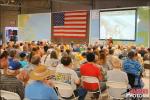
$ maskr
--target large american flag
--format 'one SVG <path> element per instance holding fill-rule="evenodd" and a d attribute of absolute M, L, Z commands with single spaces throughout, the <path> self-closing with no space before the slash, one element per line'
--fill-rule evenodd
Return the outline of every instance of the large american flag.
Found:
<path fill-rule="evenodd" d="M 87 34 L 88 17 L 88 12 L 86 11 L 75 11 L 73 12 L 65 12 L 53 13 L 52 16 L 52 36 L 55 38 L 86 38 Z"/>

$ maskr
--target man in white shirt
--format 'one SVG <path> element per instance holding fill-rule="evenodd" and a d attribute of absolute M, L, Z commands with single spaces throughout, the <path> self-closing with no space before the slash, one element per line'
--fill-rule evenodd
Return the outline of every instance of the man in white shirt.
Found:
<path fill-rule="evenodd" d="M 78 91 L 79 99 L 80 100 L 84 100 L 84 98 L 86 95 L 86 91 L 83 90 L 85 89 L 77 89 L 77 87 L 75 86 L 80 84 L 80 80 L 77 75 L 77 73 L 73 70 L 71 69 L 72 65 L 72 63 L 71 65 L 72 61 L 70 57 L 62 57 L 61 60 L 61 64 L 56 67 L 56 80 L 59 81 L 66 83 L 71 85 L 73 90 L 77 90 Z M 79 93 L 83 92 L 82 93 L 82 94 Z"/>

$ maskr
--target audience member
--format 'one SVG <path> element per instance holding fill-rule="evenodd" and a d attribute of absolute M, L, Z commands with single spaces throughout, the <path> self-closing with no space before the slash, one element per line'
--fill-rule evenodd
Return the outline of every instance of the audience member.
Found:
<path fill-rule="evenodd" d="M 79 100 L 84 100 L 86 93 L 87 92 L 83 93 L 81 93 L 81 90 L 83 92 L 83 90 L 84 89 L 80 88 L 77 89 L 76 85 L 80 85 L 80 81 L 78 77 L 76 72 L 75 71 L 71 69 L 72 61 L 70 57 L 63 57 L 62 56 L 61 61 L 62 66 L 57 66 L 56 71 L 56 80 L 61 81 L 65 83 L 71 84 L 73 90 L 77 91 L 79 96 Z M 60 77 L 63 79 L 58 78 Z M 65 93 L 65 90 L 64 91 Z"/>
<path fill-rule="evenodd" d="M 29 76 L 27 71 L 25 70 L 21 70 L 20 72 L 16 77 L 20 80 L 21 80 L 24 86 L 26 86 L 29 80 Z"/>
<path fill-rule="evenodd" d="M 21 52 L 19 56 L 20 56 L 20 60 L 19 63 L 21 64 L 21 68 L 27 68 L 29 64 L 26 57 L 27 57 L 26 53 L 25 52 Z"/>
<path fill-rule="evenodd" d="M 114 57 L 114 50 L 113 49 L 109 49 L 109 53 L 106 58 L 106 65 L 108 66 L 108 70 L 112 70 L 113 69 L 112 60 Z"/>
<path fill-rule="evenodd" d="M 18 59 L 17 58 L 17 51 L 15 49 L 11 49 L 9 53 L 9 59 L 8 57 L 9 66 L 14 67 L 17 69 L 20 69 L 21 68 L 21 64 L 20 64 Z"/>
<path fill-rule="evenodd" d="M 5 45 L 0 45 L 0 66 L 2 74 L 1 79 L 5 80 L 3 81 L 1 86 L 6 90 L 14 92 L 18 93 L 22 99 L 24 97 L 23 88 L 21 86 L 25 86 L 27 90 L 26 93 L 26 97 L 30 99 L 36 99 L 36 97 L 42 100 L 46 98 L 52 99 L 50 97 L 58 98 L 52 87 L 56 85 L 50 80 L 50 76 L 53 72 L 53 74 L 58 82 L 59 81 L 57 76 L 61 76 L 63 82 L 71 84 L 75 94 L 79 96 L 79 100 L 84 100 L 87 90 L 96 91 L 99 89 L 98 84 L 92 84 L 85 82 L 81 85 L 82 77 L 80 83 L 80 77 L 85 76 L 92 76 L 98 78 L 100 82 L 100 88 L 102 92 L 106 89 L 106 84 L 107 80 L 110 81 L 121 82 L 127 84 L 128 80 L 132 88 L 142 88 L 143 86 L 142 80 L 141 78 L 143 74 L 143 69 L 142 65 L 149 64 L 150 52 L 149 47 L 146 51 L 146 48 L 133 45 L 114 45 L 112 39 L 108 39 L 107 44 L 100 45 L 99 43 L 95 42 L 95 44 L 79 44 L 71 43 L 70 45 L 61 43 L 62 44 L 50 43 L 46 41 L 19 42 L 13 43 L 15 42 L 9 42 Z M 98 99 L 99 92 L 93 95 Z M 40 77 L 41 73 L 46 73 L 48 74 L 43 74 L 42 79 Z M 15 84 L 19 86 L 14 89 Z M 17 90 L 20 86 L 22 90 Z M 46 66 L 41 68 L 42 64 Z M 33 72 L 36 79 L 33 78 Z M 11 87 L 10 81 L 13 81 Z M 29 80 L 29 72 L 31 77 Z M 121 65 L 121 60 L 124 63 Z M 84 86 L 81 89 L 80 85 Z M 113 93 L 118 93 L 113 90 Z M 123 71 L 120 71 L 122 67 Z M 51 73 L 47 73 L 50 71 L 51 69 Z M 36 94 L 36 88 L 38 91 Z M 105 76 L 107 72 L 107 77 Z M 4 88 L 6 83 L 6 88 Z M 69 90 L 64 90 L 67 92 Z M 10 86 L 7 85 L 9 83 Z M 42 91 L 49 91 L 45 92 Z M 56 75 L 55 73 L 56 70 Z"/>
<path fill-rule="evenodd" d="M 120 60 L 118 59 L 120 58 L 114 57 L 113 56 L 112 63 L 113 69 L 108 71 L 107 72 L 107 82 L 113 82 L 114 84 L 119 82 L 121 84 L 129 87 L 128 84 L 128 77 L 126 73 L 121 70 L 122 69 L 122 65 Z M 119 97 L 117 98 L 121 97 L 120 98 L 124 96 L 124 97 L 126 96 L 121 94 L 124 94 L 127 90 L 129 88 L 125 87 L 127 88 L 121 88 L 121 87 L 117 89 L 115 88 L 110 88 L 109 91 L 111 94 L 112 95 L 115 97 Z"/>
<path fill-rule="evenodd" d="M 16 78 L 16 76 L 19 72 L 18 68 L 16 67 L 18 67 L 17 64 L 12 65 L 14 66 L 7 66 L 7 65 L 9 65 L 6 63 L 8 63 L 7 60 L 5 60 L 6 62 L 4 63 L 3 61 L 3 65 L 4 64 L 7 64 L 5 65 L 2 66 L 6 66 L 8 67 L 4 75 L 1 75 L 0 89 L 3 90 L 4 90 L 17 93 L 17 95 L 18 93 L 21 99 L 22 100 L 24 99 L 24 88 L 23 84 L 20 80 Z"/>
<path fill-rule="evenodd" d="M 142 66 L 141 65 L 137 60 L 137 53 L 135 51 L 131 51 L 128 53 L 128 57 L 123 63 L 123 70 L 127 73 L 129 81 L 129 85 L 130 84 L 132 88 L 139 88 L 143 87 L 143 83 L 142 82 L 141 77 L 143 70 Z"/>
<path fill-rule="evenodd" d="M 8 52 L 6 51 L 2 51 L 4 52 L 0 54 L 0 68 L 2 71 L 1 70 L 2 73 L 0 74 L 5 74 L 8 66 Z"/>
<path fill-rule="evenodd" d="M 37 54 L 39 54 L 37 52 L 37 48 L 35 47 L 32 48 L 32 45 L 30 49 L 32 49 L 28 56 L 28 61 L 31 62 L 32 57 Z"/>
<path fill-rule="evenodd" d="M 36 67 L 35 68 L 33 71 L 31 71 L 29 75 L 30 75 L 30 79 L 35 81 L 31 82 L 33 83 L 28 84 L 25 88 L 25 98 L 32 100 L 58 100 L 58 97 L 54 89 L 47 84 L 47 77 L 50 76 L 51 72 L 44 66 L 41 65 Z"/>
<path fill-rule="evenodd" d="M 31 60 L 31 63 L 29 63 L 29 67 L 27 69 L 29 72 L 35 68 L 35 67 L 40 65 L 41 57 L 38 55 L 34 55 Z"/>
<path fill-rule="evenodd" d="M 107 60 L 107 59 L 106 55 L 104 51 L 100 51 L 99 60 L 99 65 L 101 65 L 105 71 L 107 71 L 111 69 L 111 67 L 110 69 L 106 62 Z"/>
<path fill-rule="evenodd" d="M 150 61 L 150 48 L 148 48 L 147 51 L 146 55 L 145 53 L 144 56 L 143 60 L 146 61 Z"/>
<path fill-rule="evenodd" d="M 146 51 L 144 47 L 144 46 L 141 46 L 140 50 L 138 52 L 143 58 L 146 53 Z"/>
<path fill-rule="evenodd" d="M 87 57 L 87 60 L 88 62 L 82 65 L 81 65 L 80 69 L 81 77 L 84 76 L 90 76 L 95 77 L 99 79 L 99 81 L 103 80 L 102 74 L 100 70 L 96 65 L 94 62 L 95 61 L 95 57 L 94 53 L 88 53 L 86 57 Z M 99 89 L 99 85 L 96 83 L 91 83 L 83 82 L 83 88 L 88 89 L 86 90 L 97 91 Z M 97 93 L 96 95 L 94 94 L 97 99 L 99 96 Z M 101 86 L 100 87 L 101 89 Z"/>
<path fill-rule="evenodd" d="M 51 51 L 51 53 L 46 55 L 44 58 L 43 56 L 41 60 L 42 62 L 40 63 L 46 65 L 49 69 L 54 70 L 56 69 L 56 67 L 59 63 L 59 61 L 56 51 Z M 49 57 L 49 55 L 50 55 L 50 56 Z"/>

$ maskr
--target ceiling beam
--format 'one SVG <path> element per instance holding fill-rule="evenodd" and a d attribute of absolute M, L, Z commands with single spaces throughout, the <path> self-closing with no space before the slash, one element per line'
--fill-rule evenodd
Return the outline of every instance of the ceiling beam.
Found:
<path fill-rule="evenodd" d="M 16 4 L 18 5 L 10 4 L 0 4 L 0 6 L 5 7 L 12 7 L 19 8 L 19 7 L 23 8 L 27 8 L 38 9 L 44 10 L 45 9 L 49 9 L 46 7 L 29 7 L 21 5 Z"/>
<path fill-rule="evenodd" d="M 75 1 L 71 1 L 59 0 L 51 0 L 54 2 L 64 3 L 68 4 L 79 5 L 85 5 L 90 6 L 91 5 L 89 1 L 89 3 L 86 2 L 84 3 L 80 1 L 77 1 L 73 0 Z"/>
<path fill-rule="evenodd" d="M 49 9 L 51 13 L 53 10 L 53 4 L 52 0 L 47 0 Z"/>

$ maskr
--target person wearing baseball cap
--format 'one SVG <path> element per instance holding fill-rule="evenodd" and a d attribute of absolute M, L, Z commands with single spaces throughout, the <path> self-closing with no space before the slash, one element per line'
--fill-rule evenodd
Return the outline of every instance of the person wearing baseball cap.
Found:
<path fill-rule="evenodd" d="M 19 63 L 21 64 L 21 68 L 26 68 L 30 65 L 29 64 L 26 57 L 27 57 L 27 56 L 26 52 L 21 52 L 19 55 L 20 59 Z"/>
<path fill-rule="evenodd" d="M 16 77 L 19 73 L 18 64 L 14 63 L 9 64 L 8 59 L 7 57 L 5 61 L 4 59 L 2 63 L 1 61 L 1 65 L 5 68 L 4 72 L 5 73 L 1 75 L 0 78 L 1 78 L 0 87 L 1 90 L 4 90 L 12 92 L 12 91 L 16 93 L 20 96 L 21 100 L 23 100 L 24 96 L 24 87 L 23 82 L 20 81 L 22 80 L 20 80 Z"/>

